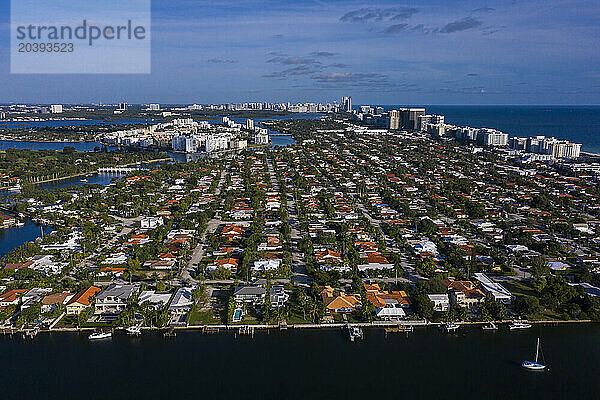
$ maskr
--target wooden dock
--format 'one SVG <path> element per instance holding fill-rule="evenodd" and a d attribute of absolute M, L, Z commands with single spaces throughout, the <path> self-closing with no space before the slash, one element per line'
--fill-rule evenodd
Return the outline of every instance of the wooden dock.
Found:
<path fill-rule="evenodd" d="M 238 330 L 238 334 L 241 335 L 248 335 L 252 337 L 254 336 L 254 326 L 247 325 L 245 326 L 241 326 Z"/>
<path fill-rule="evenodd" d="M 163 333 L 163 336 L 167 338 L 172 338 L 176 337 L 176 334 L 175 329 L 173 326 L 171 327 Z"/>

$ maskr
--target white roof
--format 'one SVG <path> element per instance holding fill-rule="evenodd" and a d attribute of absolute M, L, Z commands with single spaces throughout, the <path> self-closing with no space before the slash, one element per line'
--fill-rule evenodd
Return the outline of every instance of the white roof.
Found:
<path fill-rule="evenodd" d="M 491 293 L 495 299 L 503 298 L 506 299 L 506 298 L 510 299 L 512 296 L 510 292 L 501 285 L 493 281 L 486 275 L 482 273 L 475 273 L 474 276 L 482 285 L 485 292 L 487 293 Z"/>

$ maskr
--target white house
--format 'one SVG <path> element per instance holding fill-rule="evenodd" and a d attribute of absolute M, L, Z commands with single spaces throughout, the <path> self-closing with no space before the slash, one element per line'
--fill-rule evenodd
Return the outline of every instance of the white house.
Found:
<path fill-rule="evenodd" d="M 253 266 L 252 269 L 254 271 L 272 271 L 276 270 L 280 267 L 281 263 L 281 259 L 270 259 L 268 260 L 259 260 L 255 261 Z"/>
<path fill-rule="evenodd" d="M 499 301 L 505 304 L 510 304 L 512 296 L 510 292 L 501 285 L 497 283 L 492 280 L 486 275 L 482 273 L 475 273 L 474 275 L 475 279 L 481 283 L 483 290 L 486 294 L 491 294 L 494 300 Z"/>
<path fill-rule="evenodd" d="M 159 226 L 164 224 L 164 222 L 162 216 L 155 217 L 151 216 L 150 217 L 146 217 L 144 218 L 140 221 L 142 230 L 143 229 L 154 229 Z"/>
<path fill-rule="evenodd" d="M 434 310 L 442 312 L 447 311 L 449 310 L 450 302 L 448 294 L 430 294 L 426 296 L 434 303 Z"/>

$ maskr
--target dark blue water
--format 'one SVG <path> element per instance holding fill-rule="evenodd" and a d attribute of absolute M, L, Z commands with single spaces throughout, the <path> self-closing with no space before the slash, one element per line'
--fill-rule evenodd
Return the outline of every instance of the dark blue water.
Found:
<path fill-rule="evenodd" d="M 37 187 L 42 189 L 49 190 L 57 189 L 66 188 L 74 186 L 79 186 L 87 184 L 97 184 L 106 185 L 111 182 L 111 178 L 123 176 L 119 174 L 111 174 L 101 173 L 99 174 L 95 174 L 90 176 L 70 178 L 61 180 L 38 184 Z"/>
<path fill-rule="evenodd" d="M 27 242 L 34 241 L 36 238 L 41 237 L 41 226 L 29 220 L 24 220 L 24 227 L 14 227 L 6 229 L 0 229 L 0 257 L 8 253 L 13 249 Z M 52 230 L 47 227 L 43 229 L 45 233 L 49 233 Z"/>
<path fill-rule="evenodd" d="M 133 124 L 156 123 L 161 122 L 153 119 L 117 119 L 113 120 L 99 119 L 91 119 L 89 120 L 59 120 L 37 121 L 0 121 L 0 130 L 8 128 L 9 129 L 19 129 L 39 127 L 54 127 L 77 126 L 106 125 L 124 125 Z"/>
<path fill-rule="evenodd" d="M 486 127 L 500 130 L 507 133 L 511 136 L 529 136 L 540 135 L 551 136 L 583 144 L 582 151 L 600 153 L 600 106 L 453 106 L 430 105 L 425 106 L 427 113 L 445 115 L 446 123 L 462 126 L 481 127 Z M 385 106 L 386 109 L 397 108 L 401 106 Z"/>
<path fill-rule="evenodd" d="M 515 333 L 504 329 L 496 333 L 464 328 L 454 335 L 441 334 L 436 328 L 418 329 L 411 335 L 392 334 L 386 339 L 382 330 L 366 330 L 364 341 L 350 343 L 346 334 L 340 330 L 289 330 L 285 332 L 256 333 L 253 339 L 225 333 L 209 336 L 196 332 L 178 332 L 176 338 L 165 339 L 155 333 L 145 333 L 139 338 L 131 338 L 119 333 L 111 340 L 90 342 L 84 334 L 41 333 L 32 341 L 0 336 L 0 374 L 3 399 L 128 399 L 303 399 L 596 399 L 600 390 L 597 365 L 600 354 L 600 326 L 570 326 L 534 328 L 528 331 Z M 525 371 L 519 364 L 534 355 L 536 338 L 540 336 L 549 372 Z"/>
<path fill-rule="evenodd" d="M 67 146 L 74 147 L 76 151 L 93 151 L 95 147 L 100 147 L 103 145 L 98 142 L 46 142 L 24 141 L 14 141 L 0 140 L 0 151 L 8 148 L 38 150 L 63 150 Z"/>

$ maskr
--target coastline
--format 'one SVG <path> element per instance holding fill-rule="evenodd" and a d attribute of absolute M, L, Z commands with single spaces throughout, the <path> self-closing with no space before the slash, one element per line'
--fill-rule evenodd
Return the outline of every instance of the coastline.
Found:
<path fill-rule="evenodd" d="M 408 320 L 404 321 L 379 321 L 360 323 L 302 324 L 281 325 L 277 324 L 215 324 L 162 327 L 140 327 L 143 332 L 165 332 L 171 329 L 178 331 L 206 331 L 212 333 L 218 333 L 221 329 L 226 331 L 243 329 L 262 330 L 266 331 L 273 330 L 304 329 L 342 329 L 350 326 L 374 329 L 380 329 L 399 328 L 400 333 L 409 327 L 432 328 L 439 328 L 444 323 L 419 320 Z M 555 326 L 571 324 L 579 325 L 586 324 L 593 325 L 598 323 L 589 319 L 585 320 L 514 320 L 492 321 L 473 321 L 457 323 L 461 326 L 474 327 L 483 326 L 493 323 L 499 326 L 506 325 L 515 322 L 525 322 L 538 326 Z M 59 333 L 92 332 L 98 329 L 111 329 L 111 331 L 124 331 L 126 327 L 71 327 L 39 329 L 38 333 Z M 26 334 L 31 332 L 36 328 L 0 328 L 0 335 Z M 58 321 L 55 320 L 51 326 Z"/>

